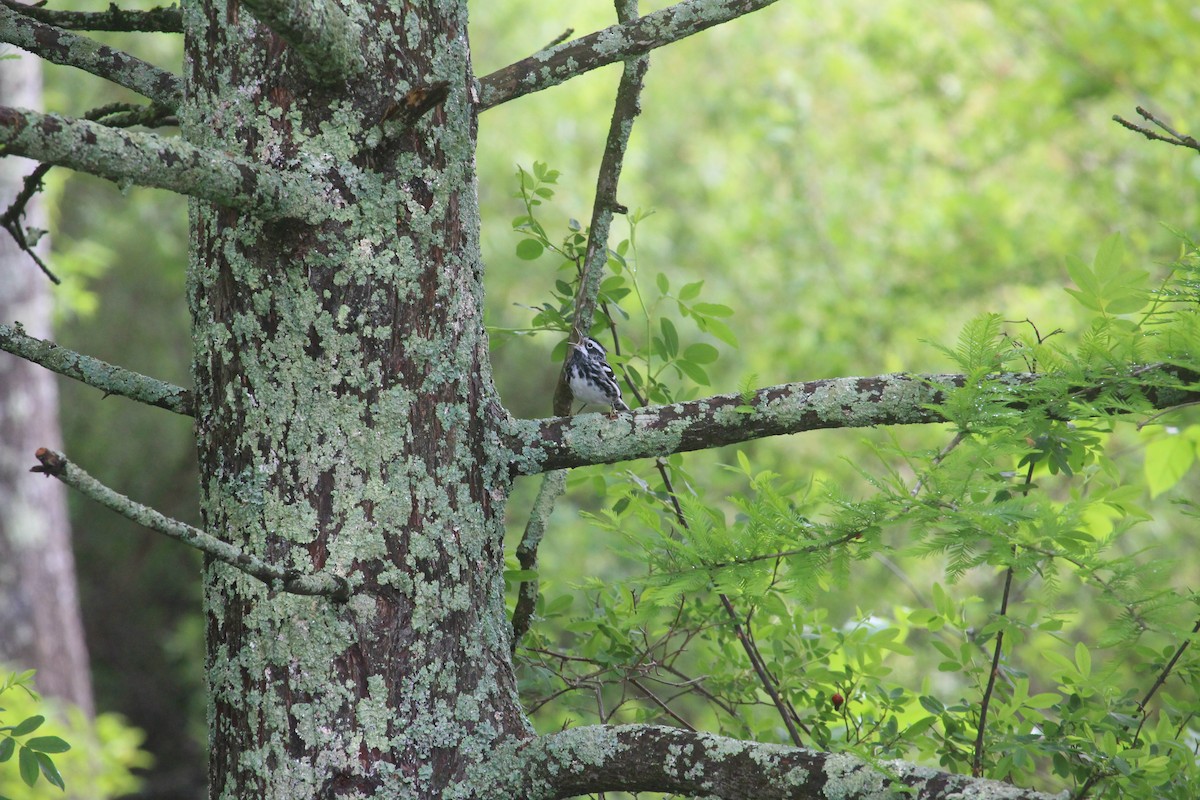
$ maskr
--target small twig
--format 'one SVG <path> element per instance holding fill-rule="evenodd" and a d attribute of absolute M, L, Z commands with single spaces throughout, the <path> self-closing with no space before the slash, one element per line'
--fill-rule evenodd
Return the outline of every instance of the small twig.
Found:
<path fill-rule="evenodd" d="M 967 432 L 959 430 L 952 439 L 935 457 L 932 462 L 930 472 L 939 465 L 949 454 L 953 450 L 966 438 Z M 914 486 L 910 491 L 910 496 L 915 498 L 920 492 L 929 473 L 919 478 Z"/>
<path fill-rule="evenodd" d="M 237 547 L 190 525 L 167 517 L 154 509 L 136 502 L 106 486 L 67 459 L 61 453 L 40 447 L 35 454 L 41 463 L 29 471 L 54 477 L 111 510 L 142 526 L 182 542 L 267 584 L 273 588 L 294 594 L 324 596 L 344 602 L 349 596 L 349 585 L 344 578 L 323 571 L 311 574 L 304 574 L 268 563 L 247 554 Z"/>
<path fill-rule="evenodd" d="M 664 701 L 637 679 L 631 679 L 631 683 L 649 699 L 665 713 L 687 730 L 696 731 L 695 727 L 677 713 Z"/>
<path fill-rule="evenodd" d="M 574 34 L 575 30 L 574 28 L 568 28 L 542 48 L 543 50 L 547 50 L 556 46 L 566 41 Z"/>
<path fill-rule="evenodd" d="M 1001 656 L 1004 630 L 1000 629 L 996 634 L 991 666 L 986 687 L 981 700 L 978 729 L 974 749 L 972 772 L 973 777 L 981 777 L 983 772 L 983 760 L 985 749 L 986 722 L 989 706 L 994 690 L 999 671 L 999 664 Z M 1010 598 L 1014 573 L 1014 569 L 1011 565 L 1007 568 L 999 615 L 1000 619 L 1006 617 Z M 1034 465 L 1031 461 L 1028 467 L 1024 483 L 1023 491 L 1027 495 L 1032 484 Z M 1014 556 L 1017 547 L 1013 545 Z"/>
<path fill-rule="evenodd" d="M 974 755 L 971 774 L 975 777 L 981 777 L 983 772 L 983 759 L 985 748 L 986 720 L 991 697 L 992 697 L 999 669 L 999 663 L 1002 651 L 1003 630 L 999 630 L 996 634 L 991 666 L 986 687 L 981 700 L 978 730 L 974 748 Z M 1005 617 L 1010 596 L 1014 570 L 1010 565 L 1006 571 L 1006 576 L 999 617 Z"/>
<path fill-rule="evenodd" d="M 1149 425 L 1154 424 L 1162 417 L 1183 409 L 1200 405 L 1200 401 L 1192 401 L 1183 403 L 1162 410 L 1138 422 L 1135 429 L 1139 431 Z"/>
<path fill-rule="evenodd" d="M 396 132 L 409 129 L 427 113 L 444 102 L 449 95 L 450 84 L 444 80 L 425 86 L 412 87 L 402 98 L 391 100 L 385 108 L 380 117 L 380 123 L 391 122 L 391 131 Z"/>
<path fill-rule="evenodd" d="M 1165 682 L 1173 670 L 1175 665 L 1188 647 L 1190 643 L 1190 639 L 1184 639 L 1178 646 L 1172 657 L 1160 672 L 1153 684 L 1138 704 L 1140 712 L 1145 716 L 1145 710 L 1148 703 Z M 1200 632 L 1200 619 L 1198 619 L 1191 631 L 1193 635 Z"/>
<path fill-rule="evenodd" d="M 1085 800 L 1092 787 L 1104 776 L 1099 772 L 1093 772 L 1087 779 L 1077 792 L 1071 796 L 1071 800 Z"/>
<path fill-rule="evenodd" d="M 1116 114 L 1111 118 L 1119 124 L 1128 129 L 1141 134 L 1150 140 L 1161 141 L 1174 145 L 1200 151 L 1200 141 L 1189 135 L 1178 133 L 1168 124 L 1141 106 L 1137 106 L 1135 110 L 1140 116 L 1167 133 L 1166 137 L 1150 128 L 1129 121 Z"/>

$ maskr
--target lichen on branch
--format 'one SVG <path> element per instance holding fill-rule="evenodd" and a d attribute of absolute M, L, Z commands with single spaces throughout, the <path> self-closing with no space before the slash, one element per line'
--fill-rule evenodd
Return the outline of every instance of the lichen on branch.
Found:
<path fill-rule="evenodd" d="M 303 173 L 293 173 L 151 133 L 118 131 L 100 123 L 0 106 L 0 146 L 6 154 L 21 155 L 47 163 L 64 166 L 117 182 L 121 185 L 139 185 L 167 189 L 266 219 L 297 219 L 315 222 L 328 216 L 332 194 L 329 187 Z"/>
<path fill-rule="evenodd" d="M 0 4 L 0 40 L 17 46 L 56 64 L 76 67 L 136 92 L 171 110 L 177 109 L 183 97 L 183 84 L 179 77 L 117 49 L 109 47 L 89 38 L 36 20 L 16 10 L 9 4 Z"/>
<path fill-rule="evenodd" d="M 629 22 L 614 25 L 583 37 L 550 47 L 482 78 L 479 110 L 484 110 L 525 95 L 552 87 L 597 68 L 639 56 L 657 48 L 770 5 L 777 0 L 686 0 Z"/>

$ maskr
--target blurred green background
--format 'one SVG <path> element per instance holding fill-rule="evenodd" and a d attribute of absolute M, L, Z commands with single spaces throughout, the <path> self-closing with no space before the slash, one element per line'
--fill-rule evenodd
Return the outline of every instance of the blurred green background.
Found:
<path fill-rule="evenodd" d="M 1178 241 L 1162 224 L 1194 232 L 1200 219 L 1196 193 L 1200 161 L 1195 153 L 1143 140 L 1109 120 L 1144 104 L 1194 132 L 1200 11 L 1184 0 L 1123 0 L 1119 3 L 785 1 L 654 53 L 618 197 L 626 206 L 657 212 L 638 226 L 637 266 L 645 281 L 662 272 L 674 286 L 703 279 L 705 299 L 733 307 L 738 350 L 680 327 L 690 339 L 720 345 L 711 392 L 835 376 L 949 369 L 948 361 L 928 342 L 952 342 L 964 321 L 985 310 L 1035 322 L 1042 332 L 1076 327 L 1065 295 L 1067 255 L 1089 261 L 1103 237 L 1123 231 L 1136 264 L 1154 272 L 1177 255 Z M 198 557 L 79 498 L 71 497 L 83 606 L 100 710 L 118 710 L 146 732 L 155 760 L 141 797 L 202 797 L 205 735 Z M 164 192 L 128 189 L 57 169 L 52 174 L 54 267 L 62 276 L 59 341 L 69 347 L 179 384 L 190 385 L 188 331 L 183 289 L 187 241 L 185 200 Z M 556 197 L 540 211 L 543 225 L 565 233 L 568 217 L 586 221 L 620 67 L 613 66 L 487 112 L 480 118 L 478 168 L 490 325 L 505 329 L 526 326 L 559 274 L 552 258 L 528 263 L 515 257 L 516 167 L 543 160 L 562 172 Z M 66 452 L 104 482 L 179 519 L 198 523 L 195 466 L 188 420 L 62 381 Z M 580 35 L 613 23 L 611 4 L 594 0 L 564 4 L 493 0 L 470 4 L 475 72 L 485 74 L 540 48 L 571 27 Z M 803 481 L 862 482 L 852 465 L 866 457 L 862 442 L 893 436 L 939 448 L 951 435 L 944 430 L 831 431 L 747 444 L 753 463 Z M 562 594 L 585 578 L 618 578 L 635 567 L 612 554 L 578 514 L 597 505 L 585 482 L 559 502 L 542 555 L 543 590 Z M 494 336 L 495 378 L 505 403 L 516 416 L 547 416 L 558 368 L 549 355 L 558 340 L 545 336 Z M 47 64 L 46 109 L 73 114 L 129 95 L 97 79 Z M 694 491 L 713 500 L 745 489 L 738 476 L 713 467 L 735 459 L 728 450 L 687 456 Z M 179 41 L 168 35 L 101 35 L 160 65 L 179 70 Z M 537 481 L 521 479 L 509 509 L 512 539 L 519 537 Z M 872 596 L 850 593 L 825 597 L 835 619 L 873 602 Z M 1183 535 L 1166 518 L 1153 526 L 1153 537 L 1169 548 Z M 863 586 L 888 585 L 882 566 L 866 564 Z M 1196 566 L 1181 565 L 1180 585 L 1200 579 Z M 612 243 L 629 235 L 618 217 Z M 559 726 L 562 720 L 548 712 L 538 725 Z M 636 318 L 622 334 L 640 340 Z"/>

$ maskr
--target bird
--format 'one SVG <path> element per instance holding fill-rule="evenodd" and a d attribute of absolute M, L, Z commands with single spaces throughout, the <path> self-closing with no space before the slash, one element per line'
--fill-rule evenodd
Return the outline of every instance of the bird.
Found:
<path fill-rule="evenodd" d="M 575 399 L 581 401 L 585 406 L 589 404 L 609 406 L 612 410 L 627 411 L 631 410 L 622 399 L 620 388 L 613 370 L 608 363 L 606 357 L 607 351 L 600 342 L 588 336 L 580 343 L 568 343 L 571 350 L 567 363 L 567 378 L 569 387 Z"/>

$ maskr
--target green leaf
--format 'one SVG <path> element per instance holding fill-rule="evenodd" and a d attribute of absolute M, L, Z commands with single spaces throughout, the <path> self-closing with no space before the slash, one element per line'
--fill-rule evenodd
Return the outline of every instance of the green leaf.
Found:
<path fill-rule="evenodd" d="M 669 292 L 669 281 L 666 275 L 660 272 L 656 276 L 656 285 L 659 291 L 663 295 L 667 295 Z"/>
<path fill-rule="evenodd" d="M 531 261 L 540 257 L 544 251 L 544 247 L 541 242 L 531 238 L 526 238 L 517 244 L 516 249 L 516 255 L 523 260 Z"/>
<path fill-rule="evenodd" d="M 47 781 L 61 790 L 65 790 L 65 784 L 56 766 L 50 756 L 42 752 L 35 752 L 36 760 L 42 774 Z"/>
<path fill-rule="evenodd" d="M 1061 698 L 1057 693 L 1049 692 L 1032 695 L 1025 700 L 1025 706 L 1030 708 L 1041 709 L 1051 708 L 1060 702 Z"/>
<path fill-rule="evenodd" d="M 662 331 L 666 352 L 671 359 L 678 355 L 679 341 L 678 335 L 674 325 L 670 320 L 664 317 L 660 321 L 660 327 Z"/>
<path fill-rule="evenodd" d="M 945 706 L 938 700 L 930 696 L 923 695 L 919 697 L 920 705 L 931 713 L 936 715 L 940 714 L 945 710 Z"/>
<path fill-rule="evenodd" d="M 1149 298 L 1146 292 L 1138 289 L 1124 292 L 1107 301 L 1104 306 L 1104 312 L 1112 314 L 1127 314 L 1134 313 L 1142 309 L 1147 303 Z"/>
<path fill-rule="evenodd" d="M 1110 282 L 1121 276 L 1124 257 L 1124 241 L 1121 233 L 1115 233 L 1105 239 L 1098 250 L 1093 262 L 1093 270 L 1096 276 L 1105 282 Z"/>
<path fill-rule="evenodd" d="M 738 343 L 736 337 L 728 326 L 718 320 L 707 317 L 697 317 L 697 326 L 703 331 L 710 334 L 731 346 L 736 347 Z"/>
<path fill-rule="evenodd" d="M 517 583 L 533 581 L 537 579 L 538 575 L 537 570 L 527 569 L 512 569 L 504 571 L 503 576 L 505 581 L 509 583 Z M 32 740 L 27 744 L 32 747 Z M 46 752 L 61 752 L 59 751 L 43 751 Z M 54 737 L 45 737 L 49 739 Z"/>
<path fill-rule="evenodd" d="M 1083 642 L 1077 642 L 1075 649 L 1075 663 L 1081 676 L 1086 679 L 1090 677 L 1091 671 L 1091 663 L 1090 654 L 1086 646 Z"/>
<path fill-rule="evenodd" d="M 697 303 L 692 305 L 692 312 L 706 316 L 723 317 L 733 316 L 734 312 L 730 307 L 721 304 L 709 303 Z"/>
<path fill-rule="evenodd" d="M 1100 293 L 1101 285 L 1092 268 L 1081 260 L 1073 256 L 1068 256 L 1066 260 L 1068 275 L 1082 293 L 1094 297 Z"/>
<path fill-rule="evenodd" d="M 26 741 L 25 746 L 36 751 L 46 753 L 60 753 L 70 750 L 70 745 L 64 740 L 56 736 L 43 736 L 32 738 Z"/>
<path fill-rule="evenodd" d="M 719 358 L 719 351 L 711 345 L 704 343 L 697 343 L 688 346 L 684 351 L 683 356 L 684 358 L 697 364 L 706 364 L 714 362 Z"/>
<path fill-rule="evenodd" d="M 684 285 L 679 292 L 678 299 L 684 301 L 694 300 L 699 295 L 704 284 L 703 280 L 690 283 Z"/>
<path fill-rule="evenodd" d="M 0 764 L 10 759 L 14 752 L 15 748 L 15 740 L 7 736 L 0 738 Z"/>
<path fill-rule="evenodd" d="M 11 732 L 13 736 L 22 736 L 27 734 L 38 728 L 45 720 L 44 716 L 36 715 L 27 718 L 12 728 Z"/>
<path fill-rule="evenodd" d="M 617 275 L 611 275 L 603 280 L 600 285 L 600 292 L 611 293 L 626 286 L 626 280 L 623 276 Z"/>
<path fill-rule="evenodd" d="M 1082 305 L 1086 308 L 1097 312 L 1102 311 L 1101 304 L 1095 295 L 1087 293 L 1083 291 L 1065 287 L 1064 290 L 1078 301 Z"/>
<path fill-rule="evenodd" d="M 21 779 L 30 787 L 34 786 L 38 777 L 40 771 L 38 762 L 35 752 L 23 746 L 19 750 L 19 771 Z"/>
<path fill-rule="evenodd" d="M 704 369 L 698 365 L 688 360 L 681 359 L 674 362 L 688 377 L 696 383 L 703 386 L 710 386 L 711 382 L 709 377 Z"/>
<path fill-rule="evenodd" d="M 1176 485 L 1189 470 L 1195 459 L 1195 445 L 1184 436 L 1172 435 L 1151 441 L 1146 447 L 1144 459 L 1143 470 L 1151 496 L 1155 497 Z"/>

